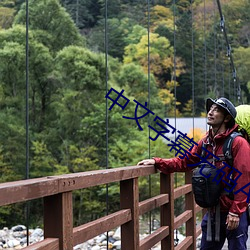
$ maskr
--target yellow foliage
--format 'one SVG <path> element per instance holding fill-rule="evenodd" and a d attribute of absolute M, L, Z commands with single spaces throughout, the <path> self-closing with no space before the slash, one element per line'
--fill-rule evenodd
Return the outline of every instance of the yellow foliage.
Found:
<path fill-rule="evenodd" d="M 171 57 L 173 53 L 173 49 L 170 44 L 170 43 L 165 37 L 161 37 L 157 34 L 153 33 L 150 33 L 150 63 L 151 71 L 156 74 L 165 70 L 173 67 Z M 144 69 L 147 73 L 148 61 L 148 36 L 144 34 L 138 44 L 131 44 L 125 47 L 125 52 L 124 63 L 130 63 L 132 62 L 139 63 Z"/>
<path fill-rule="evenodd" d="M 184 61 L 182 61 L 180 57 L 176 57 L 175 59 L 176 63 L 176 70 L 175 68 L 176 73 L 175 71 L 176 76 L 181 76 L 179 75 L 185 73 L 185 68 L 184 70 L 185 65 Z"/>
<path fill-rule="evenodd" d="M 167 110 L 166 115 L 168 117 L 181 117 L 181 114 L 179 110 L 177 109 L 179 108 L 175 108 L 174 105 L 170 105 L 172 106 L 169 106 L 169 110 Z M 179 101 L 178 103 L 177 101 L 176 106 L 180 105 Z"/>
<path fill-rule="evenodd" d="M 201 117 L 207 117 L 207 113 L 205 112 L 201 112 Z"/>
<path fill-rule="evenodd" d="M 158 94 L 162 102 L 166 105 L 168 105 L 172 103 L 174 99 L 174 94 L 172 93 L 167 89 L 160 89 Z"/>
<path fill-rule="evenodd" d="M 177 81 L 171 80 L 172 81 L 167 81 L 166 84 L 166 88 L 171 90 L 172 92 L 174 89 L 174 88 L 179 86 L 179 83 Z"/>
<path fill-rule="evenodd" d="M 204 136 L 206 132 L 206 131 L 200 128 L 194 128 L 190 130 L 190 131 L 187 135 L 188 137 L 193 138 L 195 142 L 196 142 L 202 139 Z"/>
<path fill-rule="evenodd" d="M 173 30 L 173 12 L 168 8 L 161 5 L 157 5 L 153 7 L 151 11 L 150 16 L 151 21 L 153 30 L 155 30 L 159 25 L 165 26 L 170 29 Z"/>

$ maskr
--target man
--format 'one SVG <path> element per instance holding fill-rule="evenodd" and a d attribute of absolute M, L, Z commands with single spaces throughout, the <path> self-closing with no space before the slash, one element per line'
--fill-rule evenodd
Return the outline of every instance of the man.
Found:
<path fill-rule="evenodd" d="M 220 233 L 219 241 L 215 241 L 215 218 L 214 211 L 210 212 L 212 223 L 212 241 L 207 241 L 207 226 L 208 214 L 207 212 L 202 221 L 202 231 L 201 250 L 221 250 L 227 237 L 228 241 L 228 250 L 246 250 L 247 248 L 246 243 L 248 235 L 247 199 L 247 195 L 242 192 L 235 192 L 249 183 L 250 183 L 250 147 L 248 142 L 240 136 L 237 136 L 234 140 L 232 145 L 233 167 L 243 174 L 238 178 L 233 197 L 232 197 L 225 193 L 220 196 Z M 198 146 L 194 146 L 189 157 L 186 157 L 182 159 L 178 158 L 166 159 L 156 158 L 143 160 L 137 164 L 140 165 L 155 165 L 157 169 L 166 174 L 177 172 L 191 171 L 193 168 L 187 166 L 190 165 L 198 165 L 200 159 L 196 154 L 201 155 L 202 149 L 202 145 L 206 145 L 206 150 L 212 153 L 208 157 L 216 168 L 221 168 L 224 166 L 222 160 L 217 160 L 213 159 L 213 156 L 223 157 L 223 146 L 226 139 L 231 133 L 238 130 L 238 126 L 235 122 L 236 114 L 236 110 L 233 104 L 227 99 L 222 97 L 216 100 L 207 99 L 206 103 L 207 115 L 207 124 L 211 126 L 203 139 L 198 142 Z M 224 188 L 228 182 L 227 176 L 232 169 L 228 168 L 225 171 L 226 173 L 223 178 L 226 181 L 221 183 Z M 233 175 L 233 179 L 238 174 L 234 170 Z M 248 187 L 246 192 L 248 192 L 249 187 Z"/>

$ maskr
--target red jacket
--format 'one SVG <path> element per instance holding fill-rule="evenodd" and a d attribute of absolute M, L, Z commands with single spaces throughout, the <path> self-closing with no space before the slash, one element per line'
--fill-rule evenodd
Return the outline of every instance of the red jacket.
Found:
<path fill-rule="evenodd" d="M 196 164 L 197 167 L 200 159 L 195 153 L 201 156 L 203 141 L 207 144 L 207 150 L 216 156 L 220 157 L 224 157 L 223 152 L 223 145 L 227 136 L 234 131 L 238 131 L 238 125 L 235 125 L 234 127 L 221 134 L 216 135 L 213 140 L 209 135 L 210 130 L 203 139 L 198 142 L 198 146 L 194 146 L 191 152 L 191 155 L 183 159 L 177 158 L 166 159 L 158 158 L 154 158 L 155 162 L 156 162 L 155 166 L 162 172 L 168 174 L 168 173 L 192 171 L 193 167 L 189 167 L 186 165 Z M 234 140 L 232 146 L 233 163 L 233 167 L 242 173 L 238 180 L 234 190 L 234 193 L 242 187 L 250 183 L 250 145 L 245 139 L 238 135 Z M 247 206 L 247 195 L 240 191 L 240 192 L 234 195 L 234 200 L 230 200 L 227 195 L 223 194 L 220 199 L 221 211 L 226 212 L 230 211 L 231 212 L 240 215 L 246 210 Z M 225 166 L 222 161 L 218 161 L 213 164 L 218 168 L 221 168 Z M 227 167 L 225 171 L 226 173 L 223 178 L 227 184 L 229 181 L 226 177 L 230 170 L 231 169 Z M 250 192 L 250 185 L 243 190 L 247 193 Z M 233 170 L 233 176 L 238 176 L 237 172 Z M 230 188 L 226 184 L 222 182 L 225 187 Z M 208 158 L 212 158 L 211 154 Z"/>

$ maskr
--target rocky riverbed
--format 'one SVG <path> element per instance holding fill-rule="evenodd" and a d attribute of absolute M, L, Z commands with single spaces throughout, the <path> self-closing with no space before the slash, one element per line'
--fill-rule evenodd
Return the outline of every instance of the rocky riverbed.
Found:
<path fill-rule="evenodd" d="M 27 228 L 23 225 L 18 225 L 9 229 L 6 227 L 0 230 L 0 249 L 6 249 L 10 250 L 21 249 L 27 246 Z M 121 249 L 121 245 L 120 228 L 118 228 L 114 231 L 108 231 L 108 238 L 106 234 L 102 234 L 82 244 L 80 244 L 74 247 L 74 250 L 92 250 L 111 249 L 115 250 Z M 39 228 L 34 229 L 29 229 L 29 245 L 40 241 L 44 239 L 43 229 Z M 140 235 L 141 239 L 147 235 Z M 157 247 L 153 249 L 161 249 Z"/>
<path fill-rule="evenodd" d="M 102 234 L 84 243 L 78 245 L 74 247 L 74 250 L 101 250 L 108 249 L 117 250 L 121 249 L 121 235 L 120 228 L 113 231 L 109 231 L 107 237 L 107 234 Z M 27 246 L 27 228 L 23 225 L 18 225 L 9 229 L 6 227 L 0 230 L 0 249 L 6 249 L 10 250 L 21 249 Z M 29 245 L 40 241 L 44 239 L 43 229 L 39 228 L 34 229 L 29 229 Z M 160 243 L 150 249 L 155 250 L 161 250 Z M 179 242 L 185 237 L 179 234 L 178 239 L 179 237 Z M 143 234 L 139 236 L 141 239 L 147 236 L 147 234 Z"/>

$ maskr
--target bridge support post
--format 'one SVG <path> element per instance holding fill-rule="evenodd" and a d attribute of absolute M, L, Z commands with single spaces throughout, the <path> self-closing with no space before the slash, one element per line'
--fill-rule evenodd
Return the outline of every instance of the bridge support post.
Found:
<path fill-rule="evenodd" d="M 60 250 L 73 250 L 73 220 L 72 197 L 72 192 L 64 192 L 66 193 L 55 194 L 57 195 L 49 196 L 44 198 L 44 238 L 59 238 L 59 242 Z"/>
<path fill-rule="evenodd" d="M 160 193 L 163 194 L 169 194 L 169 202 L 161 207 L 160 214 L 161 212 L 161 226 L 168 226 L 169 228 L 169 234 L 166 238 L 161 241 L 161 249 L 164 250 L 173 250 L 174 248 L 174 181 L 173 174 L 168 174 L 168 175 L 161 173 L 160 176 L 160 182 L 161 184 L 160 189 Z"/>
<path fill-rule="evenodd" d="M 188 249 L 189 250 L 196 250 L 196 208 L 193 192 L 191 192 L 185 195 L 185 210 L 191 210 L 192 212 L 192 216 L 186 223 L 186 237 L 188 236 L 192 236 L 193 240 L 193 242 L 191 245 Z M 187 184 L 191 184 L 191 182 L 192 172 L 186 172 L 185 175 L 185 183 Z"/>
<path fill-rule="evenodd" d="M 121 209 L 128 209 L 128 207 L 131 211 L 132 220 L 128 222 L 121 226 L 121 249 L 138 250 L 139 250 L 139 195 L 138 178 L 133 178 L 135 179 L 125 180 L 120 182 L 120 201 Z"/>

